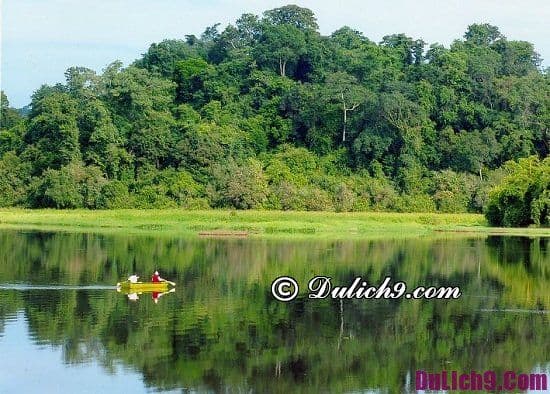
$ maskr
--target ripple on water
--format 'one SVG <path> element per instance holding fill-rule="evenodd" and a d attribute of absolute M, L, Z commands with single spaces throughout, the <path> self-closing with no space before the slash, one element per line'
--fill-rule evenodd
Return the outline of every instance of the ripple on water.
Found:
<path fill-rule="evenodd" d="M 65 285 L 61 284 L 59 285 L 37 285 L 22 283 L 5 283 L 0 285 L 0 290 L 30 291 L 35 290 L 100 290 L 112 290 L 116 289 L 116 286 L 100 285 Z"/>

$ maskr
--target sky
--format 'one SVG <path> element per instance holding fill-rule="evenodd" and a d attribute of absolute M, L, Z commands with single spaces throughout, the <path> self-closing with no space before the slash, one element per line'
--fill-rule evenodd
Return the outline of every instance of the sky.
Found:
<path fill-rule="evenodd" d="M 101 72 L 105 66 L 118 59 L 127 65 L 144 53 L 150 44 L 168 38 L 183 38 L 188 34 L 200 35 L 207 26 L 220 22 L 222 27 L 233 22 L 243 13 L 260 14 L 266 10 L 286 5 L 291 1 L 200 0 L 0 0 L 2 4 L 1 27 L 1 88 L 7 95 L 11 106 L 18 108 L 28 104 L 32 93 L 44 83 L 51 84 L 64 81 L 64 71 L 71 66 L 83 66 Z M 438 42 L 447 46 L 454 40 L 462 37 L 468 25 L 474 23 L 489 23 L 497 26 L 509 40 L 524 40 L 534 43 L 536 51 L 542 55 L 544 68 L 550 66 L 550 1 L 546 0 L 364 0 L 332 0 L 300 1 L 296 0 L 292 3 L 314 10 L 322 34 L 327 35 L 343 26 L 349 26 L 364 33 L 366 37 L 378 43 L 384 35 L 400 33 L 432 43 Z"/>

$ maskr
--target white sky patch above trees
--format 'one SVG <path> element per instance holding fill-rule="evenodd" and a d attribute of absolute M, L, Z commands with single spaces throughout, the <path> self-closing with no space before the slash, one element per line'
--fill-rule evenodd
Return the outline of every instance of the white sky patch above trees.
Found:
<path fill-rule="evenodd" d="M 220 31 L 228 23 L 232 23 L 243 13 L 260 14 L 264 11 L 291 3 L 313 10 L 318 20 L 321 33 L 327 35 L 344 25 L 360 31 L 371 40 L 379 42 L 385 34 L 403 33 L 414 38 L 421 38 L 429 44 L 437 42 L 447 46 L 455 39 L 461 38 L 470 23 L 489 23 L 497 26 L 509 40 L 525 40 L 533 43 L 537 52 L 542 56 L 545 68 L 550 64 L 550 2 L 546 0 L 513 1 L 509 0 L 414 0 L 375 1 L 369 0 L 331 1 L 326 0 L 306 1 L 280 1 L 208 0 L 194 1 L 172 0 L 97 0 L 93 1 L 61 0 L 2 0 L 2 58 L 1 86 L 13 107 L 21 107 L 29 103 L 31 93 L 44 83 L 64 82 L 64 72 L 70 66 L 82 66 L 92 68 L 99 72 L 108 64 L 117 59 L 127 64 L 136 59 L 154 42 L 167 38 L 182 38 L 187 34 L 200 35 L 206 27 L 221 22 Z"/>

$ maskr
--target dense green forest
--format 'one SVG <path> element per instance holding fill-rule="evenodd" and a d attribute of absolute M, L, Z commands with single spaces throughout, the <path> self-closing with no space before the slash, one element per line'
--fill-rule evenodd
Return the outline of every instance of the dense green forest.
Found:
<path fill-rule="evenodd" d="M 118 60 L 107 66 L 101 75 L 80 66 L 66 70 L 66 83 L 41 87 L 34 92 L 28 115 L 11 108 L 3 92 L 0 137 L 0 206 L 75 208 L 171 207 L 198 208 L 218 207 L 348 211 L 377 210 L 400 211 L 487 212 L 490 223 L 502 225 L 548 224 L 550 215 L 550 75 L 530 42 L 507 40 L 494 25 L 473 24 L 447 48 L 400 34 L 388 35 L 376 44 L 354 29 L 345 26 L 328 36 L 320 35 L 313 11 L 291 5 L 267 11 L 260 17 L 247 13 L 221 31 L 218 24 L 207 28 L 199 38 L 193 35 L 152 44 L 146 54 L 126 68 Z M 539 168 L 532 180 L 531 166 Z"/>

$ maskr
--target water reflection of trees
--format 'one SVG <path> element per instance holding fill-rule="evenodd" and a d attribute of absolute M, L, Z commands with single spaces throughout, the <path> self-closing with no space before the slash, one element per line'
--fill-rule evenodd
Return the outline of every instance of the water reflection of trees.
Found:
<path fill-rule="evenodd" d="M 525 239 L 493 237 L 482 239 L 437 239 L 337 242 L 328 241 L 300 242 L 233 240 L 189 240 L 50 233 L 28 234 L 4 232 L 0 234 L 0 281 L 13 282 L 29 278 L 34 283 L 111 284 L 133 271 L 145 274 L 157 268 L 179 284 L 177 292 L 155 304 L 144 298 L 135 304 L 114 292 L 84 291 L 0 293 L 0 331 L 7 316 L 24 309 L 33 339 L 62 346 L 65 362 L 72 363 L 95 359 L 112 371 L 117 361 L 141 371 L 148 385 L 157 387 L 252 388 L 260 392 L 296 390 L 297 385 L 304 391 L 342 391 L 357 388 L 388 388 L 392 391 L 404 391 L 405 376 L 418 368 L 437 371 L 444 369 L 467 370 L 480 369 L 531 371 L 535 365 L 548 362 L 550 352 L 548 314 L 531 313 L 492 313 L 485 310 L 502 309 L 550 309 L 548 287 L 550 279 L 548 239 Z M 407 281 L 408 285 L 461 285 L 465 297 L 457 301 L 326 301 L 311 302 L 304 295 L 288 305 L 275 301 L 270 294 L 270 283 L 275 277 L 289 273 L 303 285 L 315 274 L 331 275 L 337 283 L 350 283 L 356 275 L 376 284 L 386 275 Z"/>

